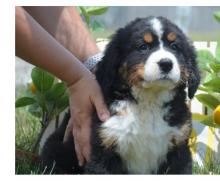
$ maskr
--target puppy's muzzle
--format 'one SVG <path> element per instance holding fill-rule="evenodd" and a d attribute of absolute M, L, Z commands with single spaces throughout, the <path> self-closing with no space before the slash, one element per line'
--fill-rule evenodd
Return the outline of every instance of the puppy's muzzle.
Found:
<path fill-rule="evenodd" d="M 167 58 L 163 58 L 165 59 L 161 59 L 158 63 L 158 67 L 159 65 L 160 70 L 163 74 L 167 74 L 171 71 L 173 67 L 173 63 L 172 60 L 171 60 Z"/>

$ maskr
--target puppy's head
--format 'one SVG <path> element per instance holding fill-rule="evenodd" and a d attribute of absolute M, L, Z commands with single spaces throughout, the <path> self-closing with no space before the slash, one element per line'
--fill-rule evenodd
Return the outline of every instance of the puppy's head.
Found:
<path fill-rule="evenodd" d="M 199 84 L 200 78 L 196 62 L 196 57 L 194 49 L 189 40 L 179 28 L 168 20 L 162 17 L 147 17 L 149 18 L 137 19 L 126 26 L 125 28 L 119 29 L 106 49 L 105 56 L 100 66 L 102 70 L 103 74 L 101 79 L 107 81 L 109 85 L 104 85 L 110 92 L 112 87 L 119 88 L 121 84 L 125 87 L 138 87 L 144 89 L 158 88 L 167 89 L 173 89 L 180 85 L 188 86 L 188 94 L 189 98 L 192 98 Z"/>

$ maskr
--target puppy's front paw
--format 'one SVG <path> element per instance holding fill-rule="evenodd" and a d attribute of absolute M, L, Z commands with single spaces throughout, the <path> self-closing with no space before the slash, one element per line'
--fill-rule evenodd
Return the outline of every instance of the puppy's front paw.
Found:
<path fill-rule="evenodd" d="M 87 174 L 91 174 L 93 175 L 100 174 L 109 174 L 111 173 L 107 173 L 109 172 L 102 166 L 98 164 L 96 164 L 93 162 L 89 163 L 88 163 L 85 168 L 85 172 L 83 173 Z"/>

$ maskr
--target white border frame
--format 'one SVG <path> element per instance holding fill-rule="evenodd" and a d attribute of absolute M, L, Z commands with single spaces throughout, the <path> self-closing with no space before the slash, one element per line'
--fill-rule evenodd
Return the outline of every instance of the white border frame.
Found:
<path fill-rule="evenodd" d="M 68 6 L 73 5 L 96 6 L 105 6 L 103 5 L 112 6 L 162 6 L 160 5 L 169 6 L 220 6 L 220 0 L 4 0 L 0 2 L 3 4 L 0 8 L 0 31 L 1 39 L 0 60 L 1 67 L 0 76 L 1 89 L 0 94 L 0 175 L 1 179 L 26 180 L 30 180 L 48 179 L 46 176 L 19 176 L 15 175 L 15 110 L 14 106 L 15 98 L 15 59 L 14 55 L 15 49 L 15 15 L 15 6 L 23 5 L 36 6 L 59 6 L 63 5 Z M 69 180 L 76 179 L 83 179 L 87 180 L 94 179 L 98 180 L 99 179 L 115 179 L 115 176 L 104 177 L 94 176 L 65 176 L 65 179 Z M 168 180 L 186 179 L 185 177 L 175 176 L 147 176 L 147 179 L 170 179 Z M 128 180 L 141 179 L 146 179 L 146 176 L 125 176 L 126 178 L 122 178 Z M 51 176 L 54 177 L 49 179 L 58 180 L 63 179 L 63 176 Z M 208 180 L 207 176 L 200 176 L 195 179 L 204 180 Z M 210 179 L 219 180 L 219 177 L 215 176 Z M 187 176 L 187 179 L 194 179 L 193 176 Z"/>

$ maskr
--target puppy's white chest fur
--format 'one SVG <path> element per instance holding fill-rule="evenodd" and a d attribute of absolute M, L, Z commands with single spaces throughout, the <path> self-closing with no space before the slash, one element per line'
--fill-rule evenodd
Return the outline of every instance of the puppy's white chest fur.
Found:
<path fill-rule="evenodd" d="M 161 163 L 166 160 L 166 156 L 168 151 L 171 137 L 174 134 L 178 134 L 177 128 L 171 127 L 164 121 L 164 115 L 167 113 L 168 109 L 163 108 L 163 103 L 170 100 L 174 96 L 168 92 L 163 92 L 165 93 L 159 95 L 155 99 L 154 95 L 149 95 L 146 97 L 139 97 L 139 102 L 138 104 L 121 101 L 116 103 L 112 105 L 112 109 L 114 109 L 118 112 L 123 111 L 123 115 L 114 115 L 106 122 L 102 126 L 104 133 L 106 139 L 112 139 L 117 142 L 116 147 L 116 151 L 118 152 L 130 173 L 139 174 L 147 174 L 156 171 Z"/>

